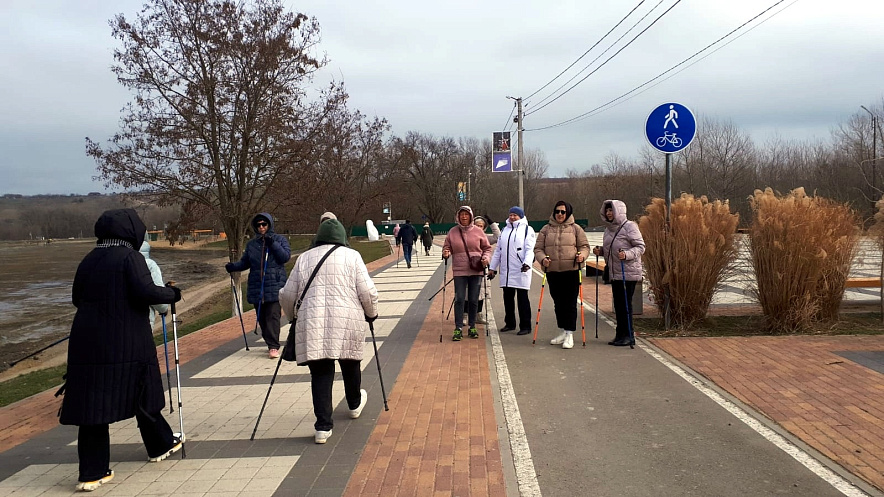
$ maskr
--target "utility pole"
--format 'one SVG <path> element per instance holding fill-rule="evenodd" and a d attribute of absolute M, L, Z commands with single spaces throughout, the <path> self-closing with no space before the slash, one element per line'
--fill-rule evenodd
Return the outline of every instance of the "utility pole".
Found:
<path fill-rule="evenodd" d="M 880 198 L 877 191 L 876 183 L 877 147 L 877 115 L 873 113 L 868 109 L 861 105 L 860 107 L 871 115 L 871 124 L 873 131 L 872 161 L 872 177 L 871 181 L 872 193 L 872 202 L 874 207 L 877 198 Z"/>
<path fill-rule="evenodd" d="M 524 209 L 525 208 L 524 199 L 523 181 L 524 171 L 523 139 L 523 119 L 522 98 L 520 97 L 515 99 L 518 107 L 517 112 L 518 136 L 518 164 L 519 206 Z"/>

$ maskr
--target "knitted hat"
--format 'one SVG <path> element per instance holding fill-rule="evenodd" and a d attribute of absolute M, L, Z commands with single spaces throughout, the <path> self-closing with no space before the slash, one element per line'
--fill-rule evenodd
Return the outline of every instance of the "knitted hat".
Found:
<path fill-rule="evenodd" d="M 521 218 L 525 218 L 525 214 L 523 209 L 518 206 L 514 206 L 510 208 L 509 212 L 510 214 L 514 213 L 518 215 Z"/>
<path fill-rule="evenodd" d="M 335 219 L 329 219 L 321 223 L 316 238 L 316 245 L 331 244 L 349 246 L 347 242 L 346 231 L 341 223 Z"/>
<path fill-rule="evenodd" d="M 323 213 L 320 219 L 320 223 L 321 223 L 327 220 L 332 219 L 337 220 L 337 218 L 331 211 Z"/>

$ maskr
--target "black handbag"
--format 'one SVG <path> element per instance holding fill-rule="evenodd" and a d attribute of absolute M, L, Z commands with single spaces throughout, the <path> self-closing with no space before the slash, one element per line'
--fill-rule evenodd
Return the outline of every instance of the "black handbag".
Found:
<path fill-rule="evenodd" d="M 289 362 L 296 362 L 295 345 L 295 338 L 296 316 L 307 290 L 314 279 L 319 269 L 332 252 L 340 246 L 335 244 L 320 260 L 314 269 L 305 286 L 300 296 L 293 307 L 293 311 L 292 316 L 295 316 L 290 323 L 289 333 L 281 355 L 282 360 Z"/>

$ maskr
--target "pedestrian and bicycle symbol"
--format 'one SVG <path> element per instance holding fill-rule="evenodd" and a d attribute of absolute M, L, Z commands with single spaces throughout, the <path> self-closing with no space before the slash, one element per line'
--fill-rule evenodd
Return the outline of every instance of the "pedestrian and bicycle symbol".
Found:
<path fill-rule="evenodd" d="M 665 103 L 654 109 L 648 117 L 646 124 L 646 136 L 650 144 L 660 151 L 667 153 L 673 153 L 681 150 L 690 144 L 696 134 L 696 124 L 694 116 L 689 109 L 679 103 Z"/>

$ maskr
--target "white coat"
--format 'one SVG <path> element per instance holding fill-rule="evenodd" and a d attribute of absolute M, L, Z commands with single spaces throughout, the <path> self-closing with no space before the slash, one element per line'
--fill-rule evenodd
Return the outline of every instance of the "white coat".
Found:
<path fill-rule="evenodd" d="M 533 265 L 534 259 L 534 249 L 536 241 L 536 232 L 530 227 L 526 218 L 522 218 L 513 223 L 507 219 L 506 227 L 502 230 L 490 263 L 490 268 L 499 273 L 499 283 L 501 288 L 507 287 L 511 288 L 530 289 L 532 274 L 531 270 L 522 273 L 521 268 L 523 264 Z"/>
<path fill-rule="evenodd" d="M 298 311 L 295 329 L 288 332 L 295 333 L 295 349 L 296 361 L 300 366 L 310 361 L 322 359 L 362 360 L 367 326 L 365 316 L 374 317 L 378 315 L 378 293 L 359 252 L 341 245 L 323 263 L 307 292 Z M 283 312 L 289 322 L 293 317 L 295 304 L 318 262 L 333 246 L 328 244 L 315 247 L 300 255 L 285 285 L 278 295 Z"/>

